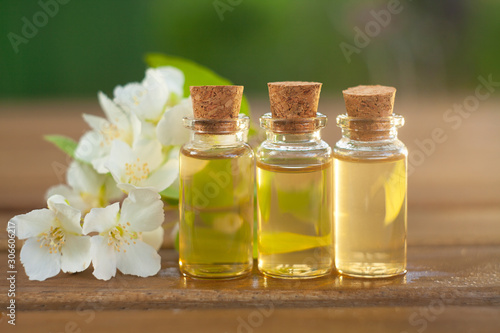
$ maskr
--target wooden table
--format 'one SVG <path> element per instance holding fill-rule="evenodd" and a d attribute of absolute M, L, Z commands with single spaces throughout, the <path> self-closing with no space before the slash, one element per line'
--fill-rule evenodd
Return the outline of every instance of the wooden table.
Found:
<path fill-rule="evenodd" d="M 320 332 L 500 332 L 500 109 L 500 100 L 492 98 L 485 101 L 459 125 L 446 122 L 442 115 L 455 103 L 462 103 L 465 96 L 397 100 L 397 112 L 405 116 L 407 123 L 399 135 L 413 153 L 409 158 L 415 170 L 409 178 L 409 194 L 408 275 L 391 279 L 367 280 L 346 278 L 335 275 L 307 281 L 278 280 L 264 277 L 256 272 L 249 278 L 221 282 L 193 280 L 181 277 L 178 271 L 175 251 L 168 248 L 171 243 L 167 238 L 161 251 L 162 268 L 157 276 L 146 279 L 120 275 L 108 282 L 95 280 L 89 271 L 72 275 L 61 275 L 43 282 L 28 281 L 19 262 L 16 278 L 16 327 L 7 324 L 7 317 L 0 318 L 0 332 L 119 332 L 156 331 L 181 332 Z M 80 117 L 81 112 L 100 114 L 96 101 L 39 101 L 27 103 L 1 103 L 0 148 L 2 159 L 0 166 L 0 249 L 1 253 L 0 272 L 7 272 L 5 223 L 14 215 L 44 206 L 44 192 L 48 187 L 64 180 L 64 168 L 69 163 L 64 155 L 40 139 L 43 134 L 59 133 L 77 138 L 87 129 Z M 330 117 L 330 124 L 322 135 L 331 145 L 339 138 L 339 129 L 334 126 L 334 115 L 344 112 L 340 100 L 322 100 L 319 109 Z M 5 312 L 8 301 L 6 280 L 2 278 L 0 298 L 1 311 Z M 266 100 L 251 100 L 255 115 L 260 115 L 268 109 Z M 443 143 L 431 142 L 435 130 L 440 127 L 446 138 Z"/>

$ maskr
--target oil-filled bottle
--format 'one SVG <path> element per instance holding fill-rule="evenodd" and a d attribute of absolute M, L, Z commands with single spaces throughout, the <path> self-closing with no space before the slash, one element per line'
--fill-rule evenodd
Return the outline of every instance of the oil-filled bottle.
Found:
<path fill-rule="evenodd" d="M 271 108 L 271 112 L 261 117 L 260 122 L 266 133 L 267 139 L 259 147 L 257 153 L 257 194 L 258 228 L 258 269 L 267 276 L 282 278 L 309 278 L 321 276 L 331 272 L 333 264 L 332 248 L 333 192 L 331 148 L 321 139 L 320 130 L 326 126 L 326 116 L 317 112 L 321 83 L 309 82 L 277 82 L 268 84 Z"/>
<path fill-rule="evenodd" d="M 249 117 L 239 115 L 243 86 L 200 86 L 191 88 L 194 118 L 184 118 L 185 126 L 191 130 L 191 140 L 180 149 L 180 194 L 179 263 L 181 272 L 185 275 L 197 278 L 232 278 L 245 275 L 251 272 L 253 263 L 252 248 L 254 212 L 254 152 L 245 141 L 249 125 Z"/>
<path fill-rule="evenodd" d="M 358 86 L 343 91 L 347 114 L 337 116 L 337 124 L 342 130 L 342 137 L 333 148 L 334 166 L 335 263 L 338 271 L 342 274 L 359 277 L 387 277 L 406 273 L 407 203 L 407 148 L 397 137 L 397 129 L 405 124 L 402 116 L 392 114 L 396 89 L 391 87 L 379 86 Z"/>

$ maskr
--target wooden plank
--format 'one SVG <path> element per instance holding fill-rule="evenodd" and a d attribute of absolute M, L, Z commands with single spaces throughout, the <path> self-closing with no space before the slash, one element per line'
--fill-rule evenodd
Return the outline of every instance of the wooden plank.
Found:
<path fill-rule="evenodd" d="M 422 206 L 409 209 L 408 214 L 408 244 L 413 245 L 484 245 L 493 244 L 500 245 L 500 204 L 495 206 L 449 207 L 428 207 Z"/>
<path fill-rule="evenodd" d="M 254 306 L 295 307 L 331 307 L 376 306 L 388 307 L 401 306 L 425 306 L 435 300 L 440 300 L 448 305 L 467 306 L 500 306 L 500 246 L 413 246 L 408 249 L 408 265 L 409 273 L 405 276 L 388 279 L 357 279 L 341 277 L 335 274 L 312 280 L 287 280 L 267 278 L 254 271 L 250 277 L 225 281 L 197 280 L 181 277 L 177 265 L 177 254 L 172 250 L 161 250 L 162 268 L 157 276 L 146 278 L 119 275 L 109 281 L 97 281 L 91 274 L 91 269 L 79 274 L 67 275 L 61 274 L 44 282 L 28 281 L 19 263 L 16 281 L 16 299 L 19 311 L 34 310 L 66 310 L 99 306 L 107 310 L 132 309 L 201 308 L 232 308 Z M 8 303 L 6 292 L 0 295 L 1 308 Z M 7 271 L 6 260 L 0 262 L 0 271 Z"/>
<path fill-rule="evenodd" d="M 78 310 L 68 311 L 20 312 L 16 319 L 16 327 L 7 325 L 5 317 L 0 323 L 1 332 L 38 332 L 42 333 L 79 332 L 107 333 L 112 332 L 128 333 L 133 332 L 203 332 L 210 333 L 233 332 L 241 333 L 310 332 L 333 332 L 356 333 L 362 332 L 385 333 L 390 332 L 413 333 L 426 331 L 426 333 L 467 332 L 497 333 L 500 325 L 500 307 L 454 307 L 433 303 L 423 307 L 401 307 L 389 308 L 385 307 L 375 308 L 370 307 L 352 308 L 301 308 L 297 309 L 261 308 L 213 310 L 186 310 L 118 311 Z"/>

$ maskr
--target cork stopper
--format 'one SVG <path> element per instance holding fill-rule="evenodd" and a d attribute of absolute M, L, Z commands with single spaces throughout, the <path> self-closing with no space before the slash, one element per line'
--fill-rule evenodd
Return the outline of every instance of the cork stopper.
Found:
<path fill-rule="evenodd" d="M 391 87 L 377 85 L 371 86 L 361 86 L 349 88 L 343 91 L 344 99 L 348 117 L 359 118 L 362 120 L 354 120 L 350 122 L 351 138 L 355 140 L 366 141 L 371 141 L 390 137 L 390 129 L 392 125 L 387 121 L 380 120 L 380 118 L 389 117 L 392 115 L 393 111 L 396 89 Z"/>
<path fill-rule="evenodd" d="M 314 82 L 300 82 L 289 81 L 285 82 L 276 82 L 268 83 L 271 111 L 273 119 L 282 119 L 285 121 L 274 123 L 273 130 L 284 132 L 302 132 L 314 130 L 314 122 L 310 119 L 316 117 L 322 83 Z"/>
<path fill-rule="evenodd" d="M 195 130 L 208 133 L 229 132 L 235 132 L 237 129 L 236 123 L 232 120 L 238 119 L 244 87 L 242 86 L 226 85 L 228 86 L 190 86 L 190 92 L 192 101 L 194 118 L 199 121 L 195 124 Z"/>

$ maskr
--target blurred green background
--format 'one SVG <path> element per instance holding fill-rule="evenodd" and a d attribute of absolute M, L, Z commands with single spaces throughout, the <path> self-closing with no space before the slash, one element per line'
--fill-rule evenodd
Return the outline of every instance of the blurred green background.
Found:
<path fill-rule="evenodd" d="M 390 1 L 306 0 L 194 0 L 187 1 L 151 0 L 142 1 L 106 0 L 60 0 L 58 11 L 44 22 L 40 1 L 0 0 L 0 99 L 78 97 L 94 97 L 98 89 L 110 94 L 116 85 L 142 80 L 145 68 L 144 55 L 149 52 L 160 52 L 188 58 L 200 63 L 239 84 L 245 85 L 247 94 L 264 96 L 267 92 L 266 81 L 304 80 L 324 82 L 323 94 L 333 95 L 352 85 L 377 83 L 397 86 L 400 91 L 416 93 L 446 93 L 476 87 L 478 75 L 500 77 L 498 58 L 500 54 L 500 0 L 462 0 L 401 0 L 398 14 L 391 14 L 389 24 L 374 26 L 374 12 L 387 11 Z M 349 64 L 341 49 L 341 42 L 355 46 L 356 26 L 364 32 L 367 25 L 372 29 L 367 45 L 351 55 Z M 24 19 L 32 23 L 35 19 L 41 26 L 36 33 L 19 44 L 17 54 L 12 44 L 13 34 L 23 38 Z M 57 0 L 40 0 L 47 5 Z"/>

